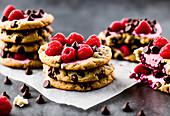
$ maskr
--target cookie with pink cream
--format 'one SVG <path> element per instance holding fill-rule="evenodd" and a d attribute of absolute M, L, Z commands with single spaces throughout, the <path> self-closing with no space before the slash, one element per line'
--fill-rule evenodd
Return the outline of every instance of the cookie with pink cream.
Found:
<path fill-rule="evenodd" d="M 2 18 L 0 22 L 0 27 L 1 29 L 10 30 L 24 30 L 40 28 L 44 27 L 51 24 L 53 22 L 54 18 L 51 14 L 46 13 L 43 9 L 40 9 L 36 11 L 37 10 L 31 10 L 27 9 L 23 10 L 17 10 L 14 6 L 10 5 L 8 5 L 3 12 L 3 14 Z"/>
<path fill-rule="evenodd" d="M 145 46 L 150 42 L 153 41 L 154 38 L 160 36 L 162 32 L 162 29 L 159 23 L 155 20 L 151 21 L 146 18 L 144 19 L 138 19 L 124 18 L 120 21 L 114 21 L 108 28 L 103 31 L 99 33 L 98 37 L 99 37 L 103 45 L 107 45 L 107 46 L 111 47 L 112 51 L 112 57 L 116 59 L 122 60 L 135 61 L 136 63 L 135 55 L 133 54 L 134 50 L 140 47 Z"/>
<path fill-rule="evenodd" d="M 167 39 L 164 39 L 166 38 L 159 36 L 161 37 L 156 37 L 153 42 L 154 43 L 150 43 L 149 45 L 142 48 L 142 47 L 138 49 L 134 52 L 138 61 L 140 61 L 140 64 L 136 66 L 134 70 L 131 72 L 129 77 L 132 78 L 136 79 L 139 82 L 145 85 L 152 87 L 153 89 L 162 91 L 168 93 L 170 93 L 170 44 Z"/>

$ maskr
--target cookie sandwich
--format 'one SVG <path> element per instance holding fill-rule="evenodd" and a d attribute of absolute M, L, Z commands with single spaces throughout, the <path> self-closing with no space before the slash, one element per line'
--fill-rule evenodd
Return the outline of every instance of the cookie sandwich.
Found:
<path fill-rule="evenodd" d="M 128 18 L 124 18 L 120 21 L 116 21 L 112 22 L 110 26 L 106 29 L 104 31 L 100 32 L 98 36 L 101 41 L 103 45 L 109 46 L 112 50 L 112 56 L 114 59 L 125 60 L 129 61 L 136 62 L 135 56 L 133 53 L 135 49 L 148 45 L 149 42 L 153 41 L 154 38 L 160 36 L 162 32 L 162 29 L 159 23 L 155 20 L 151 21 L 146 18 L 144 19 L 139 19 L 135 18 L 135 19 Z"/>
<path fill-rule="evenodd" d="M 129 77 L 135 79 L 139 82 L 145 85 L 152 87 L 153 89 L 162 91 L 168 93 L 170 93 L 170 44 L 166 38 L 160 36 L 154 39 L 153 43 L 151 43 L 147 46 L 135 50 L 136 59 L 141 62 L 138 64 L 132 72 L 131 72 Z"/>
<path fill-rule="evenodd" d="M 51 33 L 53 32 L 52 28 L 49 25 L 53 22 L 54 18 L 51 14 L 46 13 L 43 9 L 35 10 L 31 10 L 27 9 L 23 10 L 17 10 L 14 6 L 10 5 L 8 5 L 4 10 L 2 14 L 2 17 L 0 23 L 0 49 L 1 53 L 0 58 L 0 63 L 6 66 L 18 68 L 26 68 L 28 67 L 33 68 L 37 68 L 42 67 L 42 63 L 39 59 L 38 50 L 41 45 L 45 44 L 48 38 L 51 37 Z"/>
<path fill-rule="evenodd" d="M 49 87 L 51 86 L 60 89 L 66 90 L 87 91 L 104 87 L 113 81 L 115 77 L 113 72 L 114 68 L 113 64 L 109 63 L 110 60 L 112 56 L 111 49 L 107 46 L 101 45 L 99 38 L 95 35 L 90 36 L 85 43 L 84 40 L 83 36 L 75 32 L 70 34 L 67 39 L 62 33 L 57 33 L 52 39 L 52 41 L 47 44 L 41 46 L 38 52 L 40 60 L 43 62 L 43 72 L 47 75 L 46 79 L 44 83 L 44 87 Z"/>

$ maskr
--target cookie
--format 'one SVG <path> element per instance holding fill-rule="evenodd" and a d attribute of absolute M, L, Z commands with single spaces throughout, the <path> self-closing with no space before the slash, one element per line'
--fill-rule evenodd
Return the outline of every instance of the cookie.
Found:
<path fill-rule="evenodd" d="M 34 42 L 41 41 L 44 39 L 45 40 L 50 37 L 52 32 L 53 32 L 53 29 L 49 26 L 41 28 L 38 29 L 28 30 L 16 30 L 18 31 L 8 30 L 0 29 L 0 40 L 5 41 L 3 42 L 19 43 L 30 43 Z"/>
<path fill-rule="evenodd" d="M 0 49 L 5 50 L 3 51 L 17 52 L 21 53 L 28 52 L 34 52 L 38 51 L 38 50 L 40 46 L 41 45 L 45 44 L 43 43 L 45 42 L 41 41 L 34 43 L 21 44 L 7 43 L 4 42 L 0 40 Z"/>
<path fill-rule="evenodd" d="M 50 81 L 50 85 L 53 87 L 58 88 L 56 89 L 68 90 L 83 91 L 88 91 L 101 88 L 111 83 L 115 78 L 114 73 L 111 73 L 111 74 L 100 79 L 99 80 L 99 81 L 92 82 L 80 83 L 71 83 L 67 82 L 59 81 L 55 79 L 53 79 L 49 77 L 48 77 L 45 79 Z"/>
<path fill-rule="evenodd" d="M 99 49 L 98 53 L 97 51 L 93 53 L 92 57 L 82 60 L 75 61 L 67 63 L 63 63 L 61 59 L 61 55 L 51 56 L 47 56 L 45 53 L 45 51 L 48 46 L 48 44 L 46 44 L 41 46 L 38 52 L 39 54 L 40 59 L 43 63 L 52 67 L 58 68 L 61 67 L 61 69 L 70 70 L 85 70 L 98 67 L 108 63 L 110 60 L 112 56 L 111 50 L 110 48 L 106 46 L 102 46 L 97 49 Z"/>
<path fill-rule="evenodd" d="M 0 63 L 6 66 L 16 68 L 28 68 L 26 67 L 34 68 L 38 68 L 42 67 L 42 64 L 40 60 L 28 60 L 30 59 L 22 60 L 16 60 L 12 58 L 2 58 L 0 55 Z"/>
<path fill-rule="evenodd" d="M 113 52 L 113 58 L 121 60 L 125 60 L 132 61 L 136 62 L 137 61 L 134 56 L 135 56 L 133 53 L 135 49 L 148 45 L 149 43 L 153 41 L 154 38 L 160 36 L 162 33 L 162 29 L 159 23 L 155 20 L 151 21 L 147 19 L 127 19 L 125 18 L 120 21 L 116 21 L 111 24 L 108 28 L 101 32 L 100 32 L 98 36 L 104 46 L 105 45 L 111 47 Z M 119 54 L 120 54 L 118 58 L 116 57 L 118 53 Z M 144 27 L 144 29 L 141 28 Z M 116 56 L 115 54 L 116 52 Z"/>
<path fill-rule="evenodd" d="M 45 12 L 41 9 L 37 10 L 38 11 L 32 10 L 27 9 L 25 10 L 19 11 L 18 9 L 18 12 L 20 12 L 20 16 L 22 17 L 18 18 L 20 17 L 15 18 L 16 15 L 17 17 L 17 11 L 15 15 L 13 12 L 14 17 L 13 20 L 9 20 L 9 16 L 8 19 L 6 16 L 7 20 L 4 20 L 4 15 L 1 21 L 0 22 L 0 27 L 1 29 L 10 30 L 22 30 L 35 29 L 44 27 L 49 25 L 53 22 L 54 18 L 52 15 Z"/>
<path fill-rule="evenodd" d="M 84 82 L 97 81 L 102 78 L 102 77 L 107 76 L 113 72 L 114 71 L 114 67 L 113 64 L 109 63 L 104 65 L 103 66 L 88 70 L 82 71 L 69 71 L 55 68 L 51 67 L 48 66 L 44 64 L 43 67 L 43 72 L 47 74 L 50 77 L 54 79 L 57 79 L 59 81 L 70 82 L 74 83 L 75 82 Z"/>

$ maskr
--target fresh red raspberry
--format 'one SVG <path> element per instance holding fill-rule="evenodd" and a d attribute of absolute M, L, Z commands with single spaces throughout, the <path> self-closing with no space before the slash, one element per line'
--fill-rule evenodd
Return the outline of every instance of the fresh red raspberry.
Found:
<path fill-rule="evenodd" d="M 64 48 L 61 54 L 61 58 L 63 62 L 67 62 L 74 61 L 76 58 L 76 50 L 72 47 L 68 47 Z"/>
<path fill-rule="evenodd" d="M 98 47 L 102 46 L 101 45 L 99 38 L 95 35 L 90 36 L 87 40 L 86 43 L 87 44 L 92 47 L 94 46 Z"/>
<path fill-rule="evenodd" d="M 78 58 L 81 59 L 89 58 L 93 53 L 93 51 L 89 45 L 87 44 L 79 44 L 79 48 L 77 52 L 78 52 Z"/>
<path fill-rule="evenodd" d="M 45 51 L 45 54 L 49 56 L 53 56 L 61 54 L 61 53 L 63 49 L 63 45 L 58 41 L 50 41 L 52 42 L 48 43 L 48 47 Z"/>
<path fill-rule="evenodd" d="M 143 21 L 135 28 L 135 32 L 138 34 L 142 34 L 140 33 L 146 34 L 150 33 L 152 29 L 149 24 L 145 21 Z"/>
<path fill-rule="evenodd" d="M 121 30 L 122 29 L 123 29 L 122 23 L 117 21 L 113 22 L 110 26 L 110 28 L 113 32 L 117 32 Z"/>
<path fill-rule="evenodd" d="M 76 42 L 80 44 L 83 43 L 84 39 L 83 36 L 75 32 L 73 33 L 71 33 L 68 37 L 67 43 L 70 45 L 75 41 L 78 41 Z"/>
<path fill-rule="evenodd" d="M 14 59 L 19 60 L 25 60 L 26 59 L 26 55 L 24 54 L 19 53 L 15 53 L 14 55 Z"/>
<path fill-rule="evenodd" d="M 5 115 L 9 114 L 12 108 L 12 106 L 7 97 L 5 96 L 0 95 L 0 115 Z"/>
<path fill-rule="evenodd" d="M 24 16 L 22 12 L 18 10 L 14 10 L 9 14 L 8 19 L 10 21 L 11 21 L 15 19 L 19 19 L 24 18 Z"/>
<path fill-rule="evenodd" d="M 10 5 L 6 6 L 6 7 L 3 12 L 3 17 L 4 15 L 7 19 L 9 15 L 14 9 L 15 11 L 15 7 L 11 5 Z"/>
<path fill-rule="evenodd" d="M 67 43 L 67 41 L 65 37 L 62 33 L 58 33 L 52 38 L 52 42 L 53 41 L 57 40 L 58 41 L 63 45 Z"/>
<path fill-rule="evenodd" d="M 160 47 L 160 48 L 164 46 L 168 43 L 169 43 L 168 40 L 161 36 L 159 37 L 154 38 L 153 45 L 156 46 Z"/>
<path fill-rule="evenodd" d="M 166 59 L 170 59 L 170 43 L 167 44 L 163 47 L 161 49 L 159 53 L 161 57 L 162 57 Z"/>
<path fill-rule="evenodd" d="M 133 70 L 137 73 L 141 73 L 147 75 L 151 74 L 151 70 L 143 65 L 141 64 L 137 65 L 139 66 L 135 66 L 137 67 Z"/>
<path fill-rule="evenodd" d="M 128 23 L 128 19 L 126 18 L 123 18 L 121 21 L 123 29 L 124 28 L 126 23 Z"/>
<path fill-rule="evenodd" d="M 129 55 L 130 53 L 130 52 L 129 48 L 125 45 L 120 48 L 120 49 L 124 55 L 125 56 Z"/>

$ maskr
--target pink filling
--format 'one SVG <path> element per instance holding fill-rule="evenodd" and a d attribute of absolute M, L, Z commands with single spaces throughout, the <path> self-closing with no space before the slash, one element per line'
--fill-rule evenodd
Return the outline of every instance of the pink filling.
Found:
<path fill-rule="evenodd" d="M 27 58 L 28 59 L 22 60 L 17 60 L 12 58 L 12 60 L 14 60 L 20 62 L 22 64 L 28 64 L 31 60 Z"/>
<path fill-rule="evenodd" d="M 145 63 L 146 61 L 146 63 L 151 65 L 153 67 L 157 67 L 159 63 L 163 58 L 158 54 L 144 54 L 144 56 L 146 59 Z"/>

